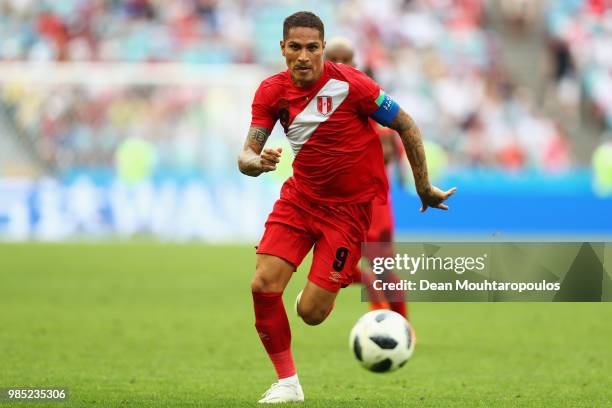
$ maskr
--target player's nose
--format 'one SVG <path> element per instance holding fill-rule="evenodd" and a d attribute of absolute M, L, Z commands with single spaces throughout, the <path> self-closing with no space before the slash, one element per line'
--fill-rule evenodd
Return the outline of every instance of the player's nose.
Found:
<path fill-rule="evenodd" d="M 302 50 L 298 56 L 298 61 L 302 63 L 304 62 L 308 62 L 309 60 L 307 53 L 305 49 L 302 49 Z"/>

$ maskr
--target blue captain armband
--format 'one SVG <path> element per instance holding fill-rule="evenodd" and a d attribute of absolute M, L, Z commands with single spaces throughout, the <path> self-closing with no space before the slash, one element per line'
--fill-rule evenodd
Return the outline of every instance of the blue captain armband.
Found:
<path fill-rule="evenodd" d="M 389 96 L 385 92 L 381 90 L 379 95 L 375 101 L 379 108 L 369 116 L 380 124 L 384 126 L 389 126 L 396 116 L 399 110 L 399 105 Z"/>

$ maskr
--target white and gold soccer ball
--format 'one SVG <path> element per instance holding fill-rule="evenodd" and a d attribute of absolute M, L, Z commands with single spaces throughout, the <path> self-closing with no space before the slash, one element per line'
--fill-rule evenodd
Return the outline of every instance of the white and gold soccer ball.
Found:
<path fill-rule="evenodd" d="M 399 314 L 389 310 L 377 310 L 366 313 L 358 320 L 352 329 L 349 338 L 349 346 L 356 358 L 364 368 L 377 373 L 394 371 L 403 366 L 410 358 L 414 351 L 414 335 L 411 325 Z"/>

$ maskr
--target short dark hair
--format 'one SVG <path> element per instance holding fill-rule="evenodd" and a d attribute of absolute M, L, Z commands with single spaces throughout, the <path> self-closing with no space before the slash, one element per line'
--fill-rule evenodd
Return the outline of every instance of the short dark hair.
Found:
<path fill-rule="evenodd" d="M 311 12 L 305 11 L 301 11 L 293 14 L 289 16 L 284 20 L 283 27 L 283 39 L 286 39 L 290 30 L 291 29 L 297 27 L 305 27 L 317 29 L 320 33 L 321 39 L 324 40 L 324 27 L 323 23 L 319 17 Z"/>

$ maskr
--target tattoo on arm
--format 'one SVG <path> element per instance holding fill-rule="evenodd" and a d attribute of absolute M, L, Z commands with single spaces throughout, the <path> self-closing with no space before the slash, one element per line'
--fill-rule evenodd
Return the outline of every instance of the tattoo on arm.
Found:
<path fill-rule="evenodd" d="M 249 140 L 251 140 L 257 143 L 262 147 L 264 146 L 269 136 L 269 133 L 267 129 L 258 127 L 252 127 L 249 129 L 248 136 Z"/>
<path fill-rule="evenodd" d="M 419 129 L 415 122 L 407 113 L 401 109 L 392 122 L 389 127 L 397 131 L 401 138 L 409 161 L 411 166 L 418 194 L 427 193 L 431 187 L 429 180 L 425 152 L 422 137 Z"/>
<path fill-rule="evenodd" d="M 270 134 L 267 128 L 260 127 L 251 127 L 248 132 L 247 138 L 246 138 L 243 149 L 238 160 L 238 164 L 240 171 L 244 174 L 251 176 L 257 176 L 262 173 L 261 164 L 261 159 L 260 155 L 265 144 Z"/>

